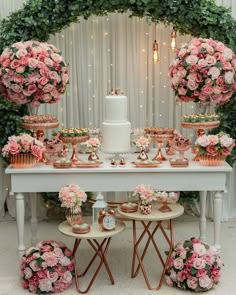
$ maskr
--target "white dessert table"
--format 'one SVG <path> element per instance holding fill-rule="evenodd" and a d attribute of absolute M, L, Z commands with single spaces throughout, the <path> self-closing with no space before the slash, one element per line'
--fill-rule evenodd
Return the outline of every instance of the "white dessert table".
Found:
<path fill-rule="evenodd" d="M 163 204 L 155 204 L 152 209 L 151 213 L 146 215 L 141 214 L 139 210 L 137 212 L 131 213 L 123 212 L 119 207 L 118 213 L 128 219 L 132 220 L 133 226 L 133 255 L 131 271 L 131 277 L 134 278 L 138 275 L 140 268 L 143 274 L 148 289 L 153 290 L 160 290 L 164 277 L 168 262 L 174 247 L 174 235 L 172 223 L 172 219 L 176 218 L 180 216 L 184 213 L 184 208 L 179 204 L 168 204 L 168 207 L 172 210 L 169 212 L 160 212 L 159 209 Z M 161 276 L 158 283 L 156 287 L 151 286 L 150 281 L 148 275 L 148 270 L 145 269 L 144 263 L 144 259 L 147 253 L 148 256 L 148 249 L 151 242 L 154 247 L 156 253 L 161 263 L 163 268 Z M 160 251 L 158 247 L 158 243 L 162 237 L 167 243 L 167 249 L 168 253 L 164 258 Z M 138 232 L 136 228 L 136 223 L 141 223 L 143 229 L 137 238 Z M 168 231 L 163 226 L 163 221 L 168 221 Z M 162 234 L 161 237 L 155 238 L 158 230 Z M 145 246 L 141 248 L 141 242 L 146 238 Z M 152 256 L 152 262 L 154 263 L 156 257 Z"/>
<path fill-rule="evenodd" d="M 75 261 L 75 280 L 76 288 L 78 292 L 83 294 L 88 292 L 92 286 L 95 280 L 103 265 L 104 265 L 111 282 L 113 285 L 115 282 L 106 258 L 106 257 L 112 237 L 122 232 L 125 228 L 125 224 L 122 222 L 117 222 L 114 230 L 108 231 L 102 231 L 99 225 L 91 225 L 89 232 L 84 234 L 79 234 L 73 233 L 71 227 L 66 220 L 60 224 L 58 228 L 60 232 L 70 237 L 75 238 L 73 250 L 71 255 L 75 258 L 76 253 L 79 249 L 80 244 L 84 239 L 89 244 L 95 253 L 94 255 L 83 272 L 79 274 L 78 270 L 79 266 L 76 266 L 76 258 Z M 79 282 L 79 278 L 83 277 L 86 275 L 90 268 L 96 260 L 97 257 L 100 261 L 97 266 L 87 286 L 84 290 L 81 290 Z"/>
<path fill-rule="evenodd" d="M 18 246 L 19 256 L 25 251 L 24 238 L 24 192 L 34 193 L 41 192 L 57 192 L 62 187 L 72 183 L 77 184 L 85 191 L 98 192 L 112 192 L 133 191 L 136 186 L 140 184 L 147 184 L 159 190 L 178 191 L 200 191 L 200 238 L 206 242 L 206 203 L 207 191 L 215 191 L 213 204 L 214 210 L 213 216 L 214 220 L 214 246 L 220 251 L 220 229 L 223 192 L 227 190 L 227 183 L 228 175 L 233 169 L 226 163 L 222 166 L 202 166 L 196 161 L 190 161 L 188 167 L 184 168 L 175 168 L 171 167 L 168 161 L 163 161 L 159 167 L 155 168 L 136 168 L 131 162 L 137 159 L 137 154 L 127 154 L 123 155 L 126 161 L 126 167 L 111 167 L 110 162 L 112 155 L 99 153 L 99 158 L 104 163 L 97 168 L 82 168 L 56 169 L 49 165 L 37 164 L 34 168 L 26 169 L 14 169 L 9 166 L 4 172 L 11 175 L 11 193 L 15 194 L 16 200 L 16 217 L 18 233 Z M 36 194 L 30 194 L 31 202 L 31 242 L 34 244 L 37 240 Z M 156 153 L 156 150 L 148 154 L 151 160 Z M 88 155 L 80 155 L 80 159 L 87 159 Z"/>

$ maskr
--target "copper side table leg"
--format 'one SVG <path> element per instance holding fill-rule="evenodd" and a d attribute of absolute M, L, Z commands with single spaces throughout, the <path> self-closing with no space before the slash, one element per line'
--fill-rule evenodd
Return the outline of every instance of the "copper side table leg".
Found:
<path fill-rule="evenodd" d="M 112 284 L 114 284 L 114 279 L 112 275 L 109 267 L 105 257 L 109 247 L 111 239 L 111 237 L 109 238 L 105 238 L 100 245 L 95 239 L 93 240 L 87 240 L 90 245 L 94 250 L 96 252 L 92 259 L 90 261 L 87 267 L 83 273 L 79 275 L 76 267 L 75 271 L 75 278 L 76 288 L 79 293 L 83 294 L 87 293 L 90 289 L 98 274 L 103 264 L 104 264 Z M 84 276 L 93 263 L 96 257 L 100 257 L 100 262 L 89 283 L 86 289 L 85 290 L 81 290 L 79 286 L 79 282 L 78 278 Z M 103 251 L 103 247 L 104 245 L 104 249 Z"/>

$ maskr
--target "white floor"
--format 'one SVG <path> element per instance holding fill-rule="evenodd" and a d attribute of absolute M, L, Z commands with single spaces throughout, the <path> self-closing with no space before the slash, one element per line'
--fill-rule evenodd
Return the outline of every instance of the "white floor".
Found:
<path fill-rule="evenodd" d="M 131 225 L 128 221 L 125 231 L 113 238 L 107 255 L 108 262 L 115 280 L 115 285 L 111 285 L 106 272 L 103 267 L 88 294 L 97 295 L 104 295 L 108 294 L 117 295 L 138 295 L 153 294 L 168 295 L 193 294 L 190 292 L 169 287 L 164 283 L 159 291 L 152 291 L 148 290 L 141 272 L 136 278 L 131 279 L 130 275 L 132 251 L 132 230 Z M 0 224 L 0 295 L 18 295 L 29 294 L 28 290 L 24 290 L 21 286 L 18 273 L 18 258 L 16 248 L 17 241 L 16 222 L 11 220 L 4 219 Z M 236 221 L 232 222 L 222 223 L 222 246 L 221 257 L 224 264 L 222 272 L 222 277 L 218 288 L 209 292 L 209 294 L 216 295 L 236 295 L 236 278 L 235 274 L 236 256 Z M 196 217 L 184 216 L 174 221 L 174 234 L 176 242 L 180 240 L 189 238 L 195 236 L 197 237 L 199 233 L 198 228 L 198 222 Z M 39 240 L 48 239 L 52 239 L 58 241 L 64 241 L 71 250 L 73 246 L 73 239 L 62 235 L 59 231 L 57 227 L 60 221 L 41 221 L 39 224 L 39 230 L 38 234 Z M 154 249 L 150 248 L 145 262 L 152 284 L 155 285 L 160 273 L 159 263 L 155 258 Z M 83 243 L 81 248 L 77 256 L 77 261 L 78 265 L 83 266 L 90 250 L 87 243 Z M 213 231 L 212 222 L 208 220 L 208 243 L 212 243 Z M 28 223 L 26 223 L 25 239 L 26 245 L 30 246 L 30 228 Z M 70 288 L 63 292 L 64 295 L 77 294 L 74 283 Z M 165 251 L 165 244 L 160 242 L 162 250 Z M 82 287 L 86 285 L 86 281 L 81 281 Z"/>

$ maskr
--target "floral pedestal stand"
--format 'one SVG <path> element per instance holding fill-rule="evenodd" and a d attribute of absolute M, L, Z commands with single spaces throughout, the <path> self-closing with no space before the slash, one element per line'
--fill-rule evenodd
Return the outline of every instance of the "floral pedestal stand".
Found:
<path fill-rule="evenodd" d="M 190 164 L 189 163 L 188 159 L 184 157 L 184 153 L 191 148 L 191 143 L 188 144 L 184 145 L 178 145 L 172 144 L 172 148 L 177 151 L 179 152 L 179 159 L 178 157 L 177 162 L 175 159 L 171 159 L 170 162 L 171 166 L 176 167 L 186 167 Z"/>
<path fill-rule="evenodd" d="M 79 160 L 78 154 L 77 151 L 77 144 L 83 142 L 87 141 L 89 139 L 89 135 L 85 135 L 87 136 L 70 136 L 72 137 L 66 136 L 62 136 L 58 137 L 64 142 L 62 143 L 68 144 L 68 143 L 72 144 L 72 154 L 71 159 L 72 163 L 78 162 Z"/>
<path fill-rule="evenodd" d="M 40 123 L 28 123 L 22 122 L 22 127 L 28 130 L 33 130 L 33 137 L 37 138 L 38 140 L 43 141 L 44 139 L 44 130 L 49 129 L 53 129 L 58 127 L 59 126 L 59 122 Z"/>
<path fill-rule="evenodd" d="M 196 129 L 197 131 L 197 135 L 198 137 L 204 134 L 206 129 L 212 129 L 218 127 L 220 125 L 220 121 L 214 121 L 210 122 L 182 122 L 182 127 L 189 129 Z M 199 161 L 199 157 L 200 156 L 196 155 L 193 160 L 194 161 Z"/>
<path fill-rule="evenodd" d="M 161 150 L 163 141 L 168 141 L 173 139 L 174 135 L 175 134 L 154 134 L 156 135 L 151 135 L 151 138 L 152 140 L 157 142 L 157 152 L 156 156 L 151 160 L 159 161 L 163 161 L 167 160 L 163 155 Z"/>

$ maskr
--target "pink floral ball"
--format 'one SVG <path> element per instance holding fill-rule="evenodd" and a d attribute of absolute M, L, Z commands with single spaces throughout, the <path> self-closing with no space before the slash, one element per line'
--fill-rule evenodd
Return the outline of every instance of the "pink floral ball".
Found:
<path fill-rule="evenodd" d="M 4 49 L 0 57 L 0 91 L 6 100 L 10 100 L 15 104 L 30 104 L 35 107 L 45 103 L 56 103 L 62 96 L 69 81 L 69 79 L 67 67 L 60 53 L 54 45 L 36 41 L 26 41 L 24 42 L 17 42 Z"/>
<path fill-rule="evenodd" d="M 74 260 L 72 256 L 72 252 L 66 247 L 64 243 L 60 242 L 56 242 L 52 240 L 43 240 L 34 246 L 27 249 L 25 253 L 21 259 L 20 266 L 21 277 L 22 283 L 23 288 L 27 289 L 31 292 L 36 294 L 47 293 L 56 293 L 61 292 L 68 288 L 72 283 L 75 271 L 75 264 Z"/>
<path fill-rule="evenodd" d="M 235 73 L 236 67 L 236 58 L 233 51 L 221 42 L 212 39 L 196 38 L 185 44 L 176 52 L 176 56 L 169 69 L 170 86 L 172 87 L 175 93 L 177 101 L 190 102 L 188 101 L 199 102 L 205 104 L 210 102 L 222 105 L 228 102 L 232 96 L 236 86 L 236 77 Z"/>
<path fill-rule="evenodd" d="M 211 289 L 215 289 L 218 285 L 221 274 L 221 267 L 222 265 L 221 260 L 216 250 L 213 246 L 210 246 L 200 240 L 196 238 L 191 238 L 190 240 L 186 240 L 178 242 L 173 251 L 168 263 L 165 276 L 166 281 L 169 286 L 179 287 L 179 288 L 192 291 L 199 292 L 207 291 Z"/>

